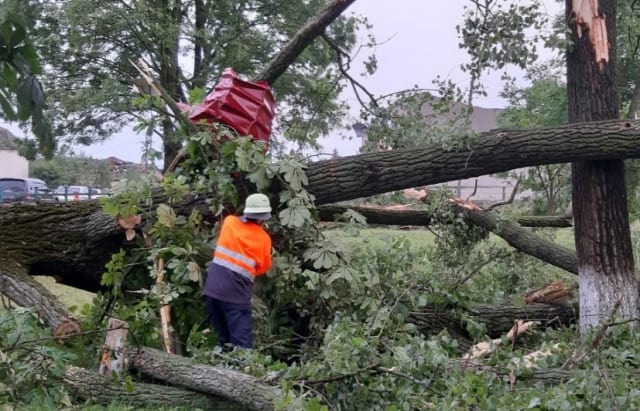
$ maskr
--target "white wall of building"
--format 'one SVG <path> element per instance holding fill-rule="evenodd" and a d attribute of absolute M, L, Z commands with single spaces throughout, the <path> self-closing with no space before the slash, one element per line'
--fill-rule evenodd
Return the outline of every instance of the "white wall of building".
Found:
<path fill-rule="evenodd" d="M 0 150 L 0 178 L 4 177 L 25 178 L 29 176 L 29 165 L 27 160 L 23 157 L 19 155 L 17 151 L 13 150 Z"/>

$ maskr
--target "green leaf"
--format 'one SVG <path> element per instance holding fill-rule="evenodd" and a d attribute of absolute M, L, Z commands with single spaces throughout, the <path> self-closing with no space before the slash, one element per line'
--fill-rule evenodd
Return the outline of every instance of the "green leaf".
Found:
<path fill-rule="evenodd" d="M 528 409 L 534 408 L 541 404 L 541 400 L 539 397 L 535 397 L 531 399 L 527 407 L 530 408 Z"/>
<path fill-rule="evenodd" d="M 305 223 L 311 219 L 311 213 L 309 209 L 305 207 L 300 205 L 286 208 L 279 212 L 279 217 L 283 225 L 287 227 L 299 228 L 303 226 Z"/>
<path fill-rule="evenodd" d="M 17 81 L 17 73 L 9 64 L 5 65 L 4 66 L 2 73 L 3 78 L 5 83 L 10 87 L 14 87 L 16 85 Z"/>
<path fill-rule="evenodd" d="M 202 279 L 202 275 L 200 266 L 196 263 L 192 261 L 187 264 L 187 266 L 188 276 L 191 281 L 196 282 L 200 282 Z"/>
<path fill-rule="evenodd" d="M 188 254 L 187 250 L 185 248 L 181 247 L 173 246 L 174 247 L 170 247 L 169 250 L 174 256 L 183 256 Z"/>
<path fill-rule="evenodd" d="M 9 120 L 17 120 L 17 114 L 14 110 L 13 104 L 7 97 L 4 93 L 2 89 L 0 89 L 0 107 L 5 118 Z"/>
<path fill-rule="evenodd" d="M 301 191 L 304 186 L 308 185 L 308 178 L 304 172 L 304 166 L 300 163 L 294 160 L 289 160 L 282 163 L 280 169 L 280 171 L 283 175 L 285 179 L 289 184 L 294 191 Z"/>
<path fill-rule="evenodd" d="M 157 223 L 165 227 L 170 228 L 174 228 L 176 220 L 176 215 L 174 210 L 169 206 L 165 204 L 160 204 L 157 209 Z"/>

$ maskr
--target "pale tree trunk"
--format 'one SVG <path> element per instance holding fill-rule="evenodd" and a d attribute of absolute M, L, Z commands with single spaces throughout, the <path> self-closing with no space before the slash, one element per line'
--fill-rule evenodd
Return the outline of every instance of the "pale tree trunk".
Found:
<path fill-rule="evenodd" d="M 638 284 L 634 274 L 634 265 L 631 245 L 623 160 L 578 161 L 572 164 L 573 205 L 576 247 L 578 261 L 580 313 L 580 331 L 583 335 L 610 315 L 619 300 L 620 304 L 617 315 L 624 319 L 635 319 L 638 314 Z M 616 119 L 619 115 L 619 100 L 615 82 L 616 44 L 616 0 L 589 1 L 566 0 L 566 9 L 572 43 L 567 55 L 567 67 L 568 111 L 570 123 Z"/>

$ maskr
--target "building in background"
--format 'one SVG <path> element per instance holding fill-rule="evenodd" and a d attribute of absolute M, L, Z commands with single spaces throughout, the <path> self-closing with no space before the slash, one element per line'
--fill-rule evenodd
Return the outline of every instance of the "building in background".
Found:
<path fill-rule="evenodd" d="M 29 164 L 27 159 L 19 155 L 18 150 L 18 146 L 16 142 L 16 137 L 7 129 L 0 127 L 0 177 L 25 178 L 29 177 Z"/>

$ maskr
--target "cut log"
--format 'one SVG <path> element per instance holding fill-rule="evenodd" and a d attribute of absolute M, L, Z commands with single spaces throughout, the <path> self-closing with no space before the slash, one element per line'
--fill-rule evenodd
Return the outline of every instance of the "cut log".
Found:
<path fill-rule="evenodd" d="M 69 337 L 81 331 L 80 323 L 59 300 L 40 283 L 27 274 L 25 267 L 13 261 L 0 256 L 0 294 L 4 295 L 22 307 L 34 308 L 39 317 L 52 328 L 53 336 L 57 338 L 58 342 L 63 343 Z"/>
<path fill-rule="evenodd" d="M 117 401 L 128 406 L 144 408 L 155 407 L 193 407 L 197 409 L 220 411 L 246 410 L 241 404 L 195 392 L 169 386 L 160 385 L 137 382 L 133 382 L 129 387 L 123 382 L 117 382 L 109 377 L 105 378 L 96 373 L 89 370 L 69 365 L 65 370 L 63 382 L 69 386 L 72 393 L 80 399 L 97 404 L 112 405 Z"/>
<path fill-rule="evenodd" d="M 274 395 L 276 391 L 275 387 L 262 383 L 255 377 L 231 370 L 197 363 L 190 359 L 173 355 L 148 347 L 144 347 L 128 355 L 130 367 L 141 373 L 162 381 L 175 385 L 185 387 L 195 391 L 221 397 L 238 403 L 252 410 L 274 410 Z"/>

